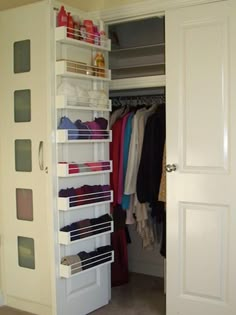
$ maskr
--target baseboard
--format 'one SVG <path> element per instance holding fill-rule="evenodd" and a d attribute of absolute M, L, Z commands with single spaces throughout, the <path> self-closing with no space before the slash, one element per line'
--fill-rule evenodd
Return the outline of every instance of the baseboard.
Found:
<path fill-rule="evenodd" d="M 129 271 L 132 272 L 144 274 L 159 277 L 164 278 L 164 264 L 159 264 L 149 263 L 139 260 L 141 261 L 135 260 L 129 260 Z"/>
<path fill-rule="evenodd" d="M 45 314 L 49 315 L 53 314 L 52 310 L 50 306 L 44 305 L 37 303 L 28 301 L 18 298 L 9 295 L 6 297 L 7 301 L 7 306 L 21 310 L 27 312 L 35 314 Z"/>

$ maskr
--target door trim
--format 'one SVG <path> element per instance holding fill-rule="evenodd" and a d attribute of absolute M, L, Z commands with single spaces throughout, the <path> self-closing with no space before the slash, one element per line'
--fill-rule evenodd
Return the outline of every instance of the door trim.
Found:
<path fill-rule="evenodd" d="M 128 21 L 146 18 L 151 17 L 163 16 L 165 11 L 167 10 L 176 8 L 209 3 L 227 1 L 225 0 L 147 0 L 145 1 L 119 6 L 112 8 L 104 9 L 90 12 L 90 17 L 94 18 L 98 18 L 102 19 L 106 23 L 111 24 L 115 24 L 115 23 Z"/>

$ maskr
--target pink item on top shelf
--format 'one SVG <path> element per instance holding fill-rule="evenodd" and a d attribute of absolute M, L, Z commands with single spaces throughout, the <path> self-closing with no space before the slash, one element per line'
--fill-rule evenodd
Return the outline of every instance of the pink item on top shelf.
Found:
<path fill-rule="evenodd" d="M 86 28 L 86 42 L 91 43 L 93 44 L 94 42 L 94 28 L 92 20 L 84 20 L 84 25 Z"/>
<path fill-rule="evenodd" d="M 57 16 L 57 25 L 58 27 L 63 26 L 67 26 L 67 14 L 65 9 L 64 6 L 61 6 L 60 10 Z"/>

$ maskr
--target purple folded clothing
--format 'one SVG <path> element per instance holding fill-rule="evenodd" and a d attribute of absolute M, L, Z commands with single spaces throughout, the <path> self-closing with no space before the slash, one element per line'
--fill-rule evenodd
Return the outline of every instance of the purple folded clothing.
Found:
<path fill-rule="evenodd" d="M 78 139 L 90 139 L 91 137 L 91 132 L 89 127 L 79 119 L 75 121 L 75 125 L 79 130 L 79 134 Z"/>
<path fill-rule="evenodd" d="M 103 134 L 103 131 L 102 133 L 101 128 L 99 124 L 98 124 L 94 121 L 87 121 L 83 123 L 90 129 L 91 134 L 91 138 L 94 139 L 101 139 Z"/>
<path fill-rule="evenodd" d="M 110 162 L 108 161 L 103 161 L 102 160 L 101 165 L 102 170 L 110 170 L 111 169 Z"/>
<path fill-rule="evenodd" d="M 105 118 L 101 117 L 97 118 L 95 118 L 95 122 L 99 125 L 102 130 L 106 130 L 108 126 L 108 122 Z"/>

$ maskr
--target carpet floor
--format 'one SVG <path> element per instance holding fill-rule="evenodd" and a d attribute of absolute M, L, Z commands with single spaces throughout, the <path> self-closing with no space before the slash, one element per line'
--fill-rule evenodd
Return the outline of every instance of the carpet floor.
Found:
<path fill-rule="evenodd" d="M 129 284 L 118 287 L 112 288 L 112 299 L 109 304 L 94 312 L 90 313 L 90 315 L 165 315 L 165 300 L 163 279 L 145 275 L 141 274 L 136 274 L 130 274 L 130 279 Z M 33 314 L 21 311 L 7 307 L 0 307 L 0 315 L 33 315 Z"/>
<path fill-rule="evenodd" d="M 123 286 L 112 288 L 112 298 L 110 303 L 106 306 L 90 314 L 92 315 L 158 315 L 166 315 L 165 301 L 164 286 L 164 282 L 162 278 L 153 277 L 141 274 L 136 274 L 132 273 L 130 276 L 130 280 L 128 284 Z"/>
<path fill-rule="evenodd" d="M 3 306 L 5 307 L 0 307 L 0 315 L 35 315 L 27 312 L 26 312 L 18 310 L 8 307 L 7 307 Z"/>

